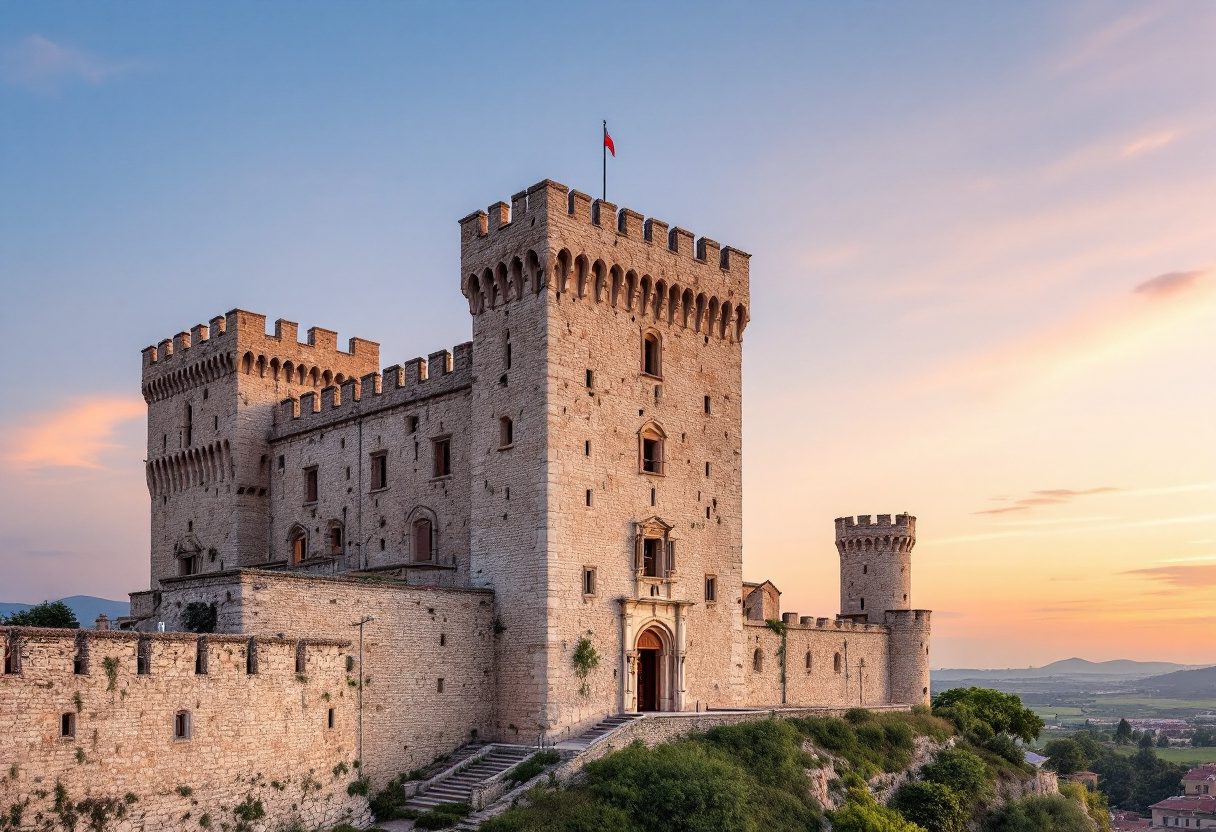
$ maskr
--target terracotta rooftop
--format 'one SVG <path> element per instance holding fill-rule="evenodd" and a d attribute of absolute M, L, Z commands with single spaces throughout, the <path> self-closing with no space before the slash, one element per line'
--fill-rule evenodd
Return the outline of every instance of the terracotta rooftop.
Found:
<path fill-rule="evenodd" d="M 1216 816 L 1216 797 L 1208 795 L 1200 795 L 1198 796 L 1178 796 L 1169 798 L 1152 805 L 1150 809 L 1187 812 L 1193 814 L 1204 814 Z"/>
<path fill-rule="evenodd" d="M 1216 781 L 1216 764 L 1205 764 L 1192 769 L 1185 775 L 1183 779 L 1193 781 Z"/>

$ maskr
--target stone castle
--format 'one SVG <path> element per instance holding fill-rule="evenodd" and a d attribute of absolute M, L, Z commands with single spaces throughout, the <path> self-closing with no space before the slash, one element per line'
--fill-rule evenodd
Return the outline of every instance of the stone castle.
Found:
<path fill-rule="evenodd" d="M 148 405 L 147 482 L 151 498 L 151 589 L 133 594 L 129 632 L 65 635 L 9 628 L 0 700 L 34 677 L 62 682 L 25 690 L 24 706 L 46 714 L 36 730 L 0 706 L 0 763 L 23 760 L 34 747 L 59 747 L 72 693 L 132 702 L 199 721 L 199 684 L 246 710 L 244 731 L 281 731 L 313 757 L 354 765 L 380 784 L 476 737 L 518 744 L 561 743 L 615 713 L 908 705 L 928 702 L 930 613 L 911 608 L 911 563 L 916 518 L 904 515 L 836 519 L 842 609 L 833 619 L 782 613 L 776 586 L 742 580 L 741 349 L 749 318 L 749 255 L 547 180 L 461 220 L 461 279 L 474 326 L 471 342 L 382 370 L 378 344 L 354 337 L 342 351 L 335 332 L 312 327 L 301 344 L 296 324 L 279 319 L 269 335 L 264 316 L 237 309 L 143 350 L 143 393 Z M 272 688 L 243 703 L 266 678 L 261 657 L 281 654 L 287 686 L 299 686 L 299 701 Z M 240 747 L 172 745 L 177 758 L 219 754 L 241 770 Z M 223 683 L 206 670 L 218 650 L 237 676 Z M 90 721 L 88 701 L 73 719 L 73 736 Z M 92 658 L 106 652 L 104 677 Z"/>

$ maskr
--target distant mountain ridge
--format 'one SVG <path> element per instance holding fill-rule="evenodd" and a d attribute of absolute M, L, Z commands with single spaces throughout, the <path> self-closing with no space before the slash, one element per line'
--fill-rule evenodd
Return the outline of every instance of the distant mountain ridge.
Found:
<path fill-rule="evenodd" d="M 103 613 L 112 621 L 119 617 L 129 615 L 130 607 L 129 602 L 111 600 L 93 596 L 78 595 L 60 599 L 72 610 L 82 627 L 91 628 L 99 615 Z M 38 603 L 0 603 L 0 615 L 6 616 L 35 607 Z"/>
<path fill-rule="evenodd" d="M 934 681 L 1034 679 L 1038 678 L 1076 676 L 1100 677 L 1112 680 L 1123 680 L 1140 679 L 1202 668 L 1204 665 L 1189 665 L 1167 662 L 1145 662 L 1129 660 L 1115 660 L 1096 662 L 1075 657 L 1057 661 L 1041 667 L 1010 669 L 943 669 L 931 671 Z"/>
<path fill-rule="evenodd" d="M 1182 670 L 1163 675 L 1146 678 L 1139 681 L 1136 688 L 1155 697 L 1181 699 L 1210 699 L 1216 697 L 1216 666 L 1196 669 Z"/>

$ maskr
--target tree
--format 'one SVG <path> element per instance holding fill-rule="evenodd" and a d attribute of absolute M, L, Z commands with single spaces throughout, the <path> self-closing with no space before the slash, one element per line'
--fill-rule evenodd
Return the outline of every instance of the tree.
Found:
<path fill-rule="evenodd" d="M 62 601 L 49 602 L 45 601 L 27 610 L 16 612 L 8 616 L 3 622 L 12 626 L 44 627 L 49 628 L 78 629 L 80 626 L 73 611 Z"/>
<path fill-rule="evenodd" d="M 214 602 L 210 604 L 198 601 L 192 601 L 187 604 L 184 610 L 184 625 L 187 631 L 197 633 L 215 633 L 217 622 L 217 606 Z"/>
<path fill-rule="evenodd" d="M 964 832 L 970 813 L 959 794 L 948 786 L 928 781 L 907 782 L 895 793 L 890 805 L 907 819 L 923 827 L 929 832 Z"/>
<path fill-rule="evenodd" d="M 971 687 L 950 689 L 938 695 L 933 701 L 933 714 L 951 720 L 972 741 L 982 745 L 992 738 L 1003 734 L 1029 743 L 1038 737 L 1045 723 L 1032 711 L 1023 706 L 1019 696 L 989 689 Z"/>
<path fill-rule="evenodd" d="M 1047 766 L 1064 777 L 1084 769 L 1088 766 L 1089 762 L 1080 744 L 1072 739 L 1059 739 L 1048 742 L 1044 748 L 1045 755 L 1049 758 Z"/>
<path fill-rule="evenodd" d="M 1121 718 L 1115 731 L 1114 740 L 1117 745 L 1126 745 L 1131 744 L 1133 737 L 1133 730 L 1126 718 Z"/>
<path fill-rule="evenodd" d="M 1170 745 L 1169 737 L 1164 733 L 1158 735 L 1156 742 L 1156 746 L 1159 748 L 1168 748 Z"/>
<path fill-rule="evenodd" d="M 1153 747 L 1155 743 L 1152 734 L 1146 731 L 1140 738 L 1137 744 L 1139 748 L 1144 749 Z"/>
<path fill-rule="evenodd" d="M 827 813 L 835 832 L 927 832 L 924 828 L 906 819 L 896 811 L 881 805 L 863 788 L 852 788 L 848 792 L 845 804 L 841 808 Z"/>
<path fill-rule="evenodd" d="M 1216 730 L 1209 726 L 1199 726 L 1193 733 L 1191 741 L 1193 746 L 1198 747 L 1207 747 L 1216 746 Z"/>

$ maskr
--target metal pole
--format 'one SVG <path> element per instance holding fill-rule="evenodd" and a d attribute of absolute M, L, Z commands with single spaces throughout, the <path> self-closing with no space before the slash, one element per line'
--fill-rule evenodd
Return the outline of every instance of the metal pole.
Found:
<path fill-rule="evenodd" d="M 359 677 L 357 689 L 357 757 L 360 767 L 360 776 L 362 776 L 363 738 L 363 698 L 364 676 L 363 667 L 364 645 L 364 625 L 375 620 L 373 616 L 365 616 L 350 626 L 359 627 L 359 654 L 358 667 Z"/>
<path fill-rule="evenodd" d="M 603 123 L 602 151 L 603 169 L 603 178 L 602 201 L 606 202 L 606 167 L 607 145 L 607 140 L 606 119 Z"/>

